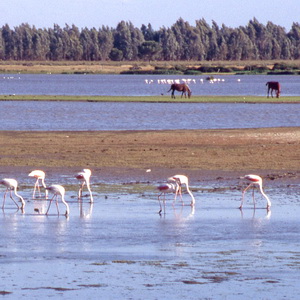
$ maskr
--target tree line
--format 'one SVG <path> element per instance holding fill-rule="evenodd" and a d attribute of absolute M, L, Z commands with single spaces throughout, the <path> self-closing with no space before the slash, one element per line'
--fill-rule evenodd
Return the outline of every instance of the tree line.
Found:
<path fill-rule="evenodd" d="M 236 28 L 231 28 L 224 25 L 220 26 L 213 20 L 211 26 L 204 19 L 196 20 L 194 27 L 180 17 L 170 28 L 163 27 L 155 31 L 151 25 L 143 25 L 139 29 L 130 22 L 120 21 L 116 28 L 104 26 L 100 28 L 84 28 L 80 29 L 74 25 L 70 26 L 66 24 L 63 28 L 56 24 L 51 28 L 37 28 L 26 23 L 11 29 L 7 23 L 0 30 L 0 60 L 23 60 L 58 61 L 62 60 L 81 61 L 119 61 L 126 60 L 133 61 L 137 60 L 178 61 L 195 60 L 199 61 L 228 60 L 287 60 L 300 58 L 300 23 L 293 22 L 290 31 L 269 21 L 265 26 L 256 19 L 250 20 L 247 25 Z"/>

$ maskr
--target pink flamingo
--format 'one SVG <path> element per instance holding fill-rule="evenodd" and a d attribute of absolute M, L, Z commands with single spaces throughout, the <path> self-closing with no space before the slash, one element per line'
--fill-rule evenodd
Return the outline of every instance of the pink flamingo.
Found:
<path fill-rule="evenodd" d="M 173 181 L 171 182 L 165 183 L 158 186 L 157 188 L 160 192 L 159 196 L 158 194 L 158 199 L 160 206 L 159 214 L 161 214 L 162 210 L 162 207 L 160 199 L 161 196 L 164 195 L 163 201 L 164 211 L 164 215 L 165 213 L 165 197 L 166 193 L 177 193 L 177 192 L 179 188 L 178 182 L 173 179 L 169 179 L 168 181 Z"/>
<path fill-rule="evenodd" d="M 45 196 L 47 199 L 48 195 L 48 190 L 46 189 L 46 185 L 44 179 L 45 181 L 45 172 L 41 170 L 35 170 L 28 174 L 28 176 L 36 178 L 36 182 L 35 182 L 33 194 L 32 198 L 36 197 L 35 196 L 35 192 L 37 188 L 39 192 L 39 196 L 41 197 L 39 182 L 40 179 L 42 184 L 42 185 L 45 189 Z"/>
<path fill-rule="evenodd" d="M 75 177 L 77 180 L 81 181 L 81 185 L 79 189 L 78 198 L 81 199 L 82 195 L 82 191 L 85 184 L 86 184 L 88 190 L 90 194 L 90 203 L 93 203 L 93 196 L 90 187 L 90 182 L 91 170 L 89 169 L 83 169 L 81 173 L 80 171 Z"/>
<path fill-rule="evenodd" d="M 250 181 L 250 183 L 243 192 L 242 195 L 242 197 L 241 204 L 239 208 L 242 209 L 244 198 L 245 193 L 251 186 L 258 185 L 261 193 L 265 198 L 267 201 L 267 210 L 269 210 L 271 206 L 271 202 L 267 195 L 264 192 L 262 188 L 262 179 L 261 177 L 257 175 L 249 174 L 250 175 L 245 175 L 244 178 Z M 254 207 L 255 209 L 254 191 L 253 189 L 253 199 Z"/>
<path fill-rule="evenodd" d="M 56 200 L 56 204 L 58 215 L 59 213 L 58 200 L 57 198 L 59 194 L 61 197 L 62 203 L 66 206 L 66 210 L 65 215 L 68 216 L 69 214 L 69 207 L 67 203 L 64 198 L 65 194 L 65 189 L 63 186 L 59 185 L 52 185 L 46 188 L 46 189 L 50 191 L 50 192 L 54 194 L 50 201 L 48 208 L 46 212 L 46 216 L 47 215 L 51 205 L 53 199 L 55 198 Z"/>
<path fill-rule="evenodd" d="M 171 177 L 170 178 L 170 179 L 174 179 L 178 184 L 179 187 L 175 194 L 174 204 L 176 200 L 178 193 L 180 196 L 182 201 L 182 185 L 184 184 L 186 187 L 187 192 L 188 192 L 192 199 L 190 205 L 193 206 L 195 205 L 195 199 L 192 193 L 189 188 L 189 186 L 188 177 L 184 175 L 175 175 Z M 182 202 L 183 204 L 183 201 Z"/>
<path fill-rule="evenodd" d="M 22 213 L 24 212 L 25 202 L 22 196 L 20 196 L 17 192 L 18 183 L 15 179 L 5 178 L 0 181 L 0 184 L 4 185 L 6 188 L 5 195 L 4 193 L 4 198 L 2 208 L 3 210 L 4 208 L 6 197 L 7 192 L 10 191 L 10 197 L 19 209 L 19 206 L 14 199 L 12 195 L 12 191 L 14 191 L 14 194 L 19 198 L 22 203 L 21 207 Z"/>

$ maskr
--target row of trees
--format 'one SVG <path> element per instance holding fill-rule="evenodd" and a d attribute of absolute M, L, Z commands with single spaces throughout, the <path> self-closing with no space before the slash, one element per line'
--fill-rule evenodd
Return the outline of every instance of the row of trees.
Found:
<path fill-rule="evenodd" d="M 214 20 L 210 26 L 204 19 L 197 20 L 194 27 L 181 18 L 169 28 L 163 27 L 155 31 L 150 24 L 144 25 L 139 29 L 130 22 L 121 21 L 116 28 L 102 27 L 98 29 L 81 28 L 81 30 L 74 25 L 62 28 L 58 25 L 48 28 L 39 29 L 24 23 L 12 29 L 7 24 L 0 28 L 0 60 L 68 60 L 77 61 L 82 60 L 89 61 L 112 60 L 116 61 L 127 60 L 197 60 L 201 61 L 210 60 L 263 60 L 286 59 L 300 59 L 300 23 L 293 23 L 289 33 L 282 27 L 269 22 L 265 26 L 254 19 L 249 21 L 247 25 L 236 28 L 231 28 L 224 25 L 220 27 Z"/>

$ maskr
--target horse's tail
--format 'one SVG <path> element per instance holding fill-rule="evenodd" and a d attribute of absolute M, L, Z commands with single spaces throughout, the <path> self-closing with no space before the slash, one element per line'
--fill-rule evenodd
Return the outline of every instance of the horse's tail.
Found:
<path fill-rule="evenodd" d="M 174 84 L 172 84 L 170 88 L 167 92 L 171 92 L 169 91 L 174 90 Z"/>

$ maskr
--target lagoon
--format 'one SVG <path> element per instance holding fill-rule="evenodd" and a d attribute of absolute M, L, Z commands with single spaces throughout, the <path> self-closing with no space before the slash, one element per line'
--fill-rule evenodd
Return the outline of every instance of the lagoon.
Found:
<path fill-rule="evenodd" d="M 267 92 L 266 81 L 280 81 L 282 89 L 282 96 L 299 96 L 300 92 L 300 76 L 288 75 L 213 75 L 217 81 L 213 84 L 206 80 L 207 75 L 195 76 L 185 76 L 171 75 L 167 76 L 155 75 L 70 75 L 36 74 L 0 74 L 0 95 L 61 95 L 92 96 L 96 95 L 111 96 L 147 96 L 168 95 L 170 84 L 157 84 L 163 80 L 190 80 L 190 85 L 193 95 L 242 96 L 266 96 Z"/>

